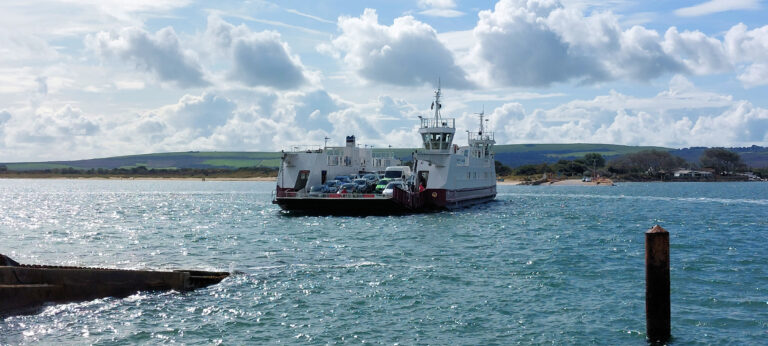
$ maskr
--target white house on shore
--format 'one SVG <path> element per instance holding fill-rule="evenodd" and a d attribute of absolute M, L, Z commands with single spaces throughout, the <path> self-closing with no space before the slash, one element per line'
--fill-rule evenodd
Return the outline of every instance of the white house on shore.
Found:
<path fill-rule="evenodd" d="M 677 178 L 712 178 L 714 173 L 707 171 L 685 170 L 676 170 L 678 171 L 674 171 L 674 177 Z"/>

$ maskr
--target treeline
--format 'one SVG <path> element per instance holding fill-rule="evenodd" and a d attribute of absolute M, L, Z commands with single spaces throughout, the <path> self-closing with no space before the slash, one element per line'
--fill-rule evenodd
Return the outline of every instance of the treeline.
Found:
<path fill-rule="evenodd" d="M 756 169 L 751 169 L 742 162 L 739 154 L 723 148 L 711 148 L 704 151 L 697 162 L 689 162 L 682 158 L 660 150 L 646 150 L 623 155 L 606 161 L 605 157 L 598 153 L 588 153 L 584 157 L 572 160 L 561 160 L 552 164 L 543 163 L 523 165 L 512 169 L 496 161 L 496 171 L 499 176 L 530 176 L 548 174 L 563 178 L 591 175 L 615 178 L 626 180 L 663 180 L 673 178 L 675 171 L 684 169 L 693 170 L 701 170 L 712 173 L 712 178 L 733 176 L 742 173 L 750 172 L 759 177 L 764 178 L 768 177 L 768 169 L 764 168 Z"/>
<path fill-rule="evenodd" d="M 127 168 L 103 169 L 105 168 L 78 169 L 73 167 L 36 170 L 31 170 L 19 171 L 9 170 L 4 166 L 0 166 L 0 176 L 13 177 L 51 177 L 55 176 L 78 177 L 192 177 L 231 177 L 235 178 L 258 177 L 276 177 L 279 168 L 267 167 L 246 167 L 235 169 L 211 168 L 193 168 L 163 169 L 149 168 L 142 166 Z"/>
<path fill-rule="evenodd" d="M 584 157 L 571 160 L 567 160 L 563 159 L 551 164 L 544 163 L 536 164 L 528 164 L 513 168 L 504 165 L 500 162 L 496 160 L 496 171 L 498 176 L 523 176 L 542 175 L 545 173 L 549 173 L 564 177 L 568 177 L 581 176 L 587 173 L 591 174 L 592 170 L 597 170 L 605 167 L 606 163 L 605 157 L 598 153 L 587 153 Z"/>

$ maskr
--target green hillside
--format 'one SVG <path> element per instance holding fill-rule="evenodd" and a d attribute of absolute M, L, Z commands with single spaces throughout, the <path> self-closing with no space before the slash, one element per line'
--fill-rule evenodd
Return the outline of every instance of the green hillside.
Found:
<path fill-rule="evenodd" d="M 133 155 L 70 161 L 0 163 L 10 171 L 34 171 L 71 168 L 77 170 L 129 168 L 145 167 L 151 169 L 232 169 L 252 167 L 275 168 L 279 166 L 281 153 L 276 152 L 192 152 L 159 153 L 153 154 Z M 574 144 L 516 144 L 495 146 L 496 159 L 506 165 L 514 168 L 527 164 L 554 163 L 561 159 L 570 160 L 582 157 L 587 153 L 596 152 L 610 159 L 624 154 L 653 149 L 667 151 L 674 155 L 682 157 L 690 162 L 696 162 L 706 148 L 700 147 L 681 149 L 647 146 L 634 146 L 603 144 L 576 143 Z M 742 155 L 742 160 L 751 167 L 768 167 L 768 148 L 753 146 L 742 148 L 728 148 Z M 373 152 L 391 152 L 402 161 L 410 161 L 415 148 L 376 148 Z"/>
<path fill-rule="evenodd" d="M 632 146 L 605 144 L 595 144 L 577 143 L 575 144 L 525 144 L 499 145 L 495 146 L 496 155 L 496 159 L 506 165 L 512 167 L 516 167 L 527 164 L 554 163 L 561 159 L 570 160 L 583 157 L 586 153 L 598 153 L 609 159 L 629 153 L 653 149 L 657 150 L 670 151 L 675 150 L 669 148 L 645 146 Z"/>
<path fill-rule="evenodd" d="M 8 170 L 21 171 L 71 168 L 80 170 L 99 169 L 131 168 L 143 166 L 149 169 L 179 169 L 184 168 L 207 169 L 234 169 L 246 167 L 278 167 L 281 153 L 277 152 L 177 152 L 175 153 L 163 153 L 136 155 L 69 161 L 56 161 L 32 163 L 27 162 L 19 163 L 4 163 Z"/>

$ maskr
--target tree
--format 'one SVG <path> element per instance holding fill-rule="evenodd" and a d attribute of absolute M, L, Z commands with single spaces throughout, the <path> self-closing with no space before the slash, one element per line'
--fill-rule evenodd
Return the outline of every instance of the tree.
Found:
<path fill-rule="evenodd" d="M 512 174 L 512 169 L 509 167 L 503 164 L 499 161 L 495 159 L 495 170 L 497 175 L 500 176 L 507 176 L 511 174 Z"/>
<path fill-rule="evenodd" d="M 741 165 L 741 159 L 739 154 L 723 148 L 711 148 L 704 151 L 699 160 L 700 160 L 702 167 L 714 169 L 716 174 L 727 174 L 733 172 L 737 167 Z"/>
<path fill-rule="evenodd" d="M 650 175 L 656 175 L 661 173 L 688 166 L 686 161 L 679 157 L 671 155 L 669 152 L 656 150 L 646 150 L 624 155 L 612 160 L 609 164 L 608 171 L 618 174 L 639 173 Z"/>
<path fill-rule="evenodd" d="M 524 176 L 527 175 L 533 175 L 551 172 L 550 167 L 545 163 L 540 164 L 529 164 L 520 166 L 515 169 L 515 174 Z"/>
<path fill-rule="evenodd" d="M 600 168 L 605 166 L 606 161 L 604 157 L 600 154 L 598 153 L 589 153 L 584 156 L 584 162 L 586 163 L 588 167 Z"/>

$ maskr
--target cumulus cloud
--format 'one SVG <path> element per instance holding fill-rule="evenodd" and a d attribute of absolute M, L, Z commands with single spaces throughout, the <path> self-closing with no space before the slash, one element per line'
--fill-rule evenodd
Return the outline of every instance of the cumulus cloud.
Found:
<path fill-rule="evenodd" d="M 677 76 L 670 82 L 670 88 L 651 98 L 636 98 L 616 92 L 589 100 L 575 100 L 548 110 L 540 109 L 528 112 L 518 103 L 507 103 L 495 109 L 489 115 L 499 143 L 562 143 L 585 142 L 636 145 L 655 145 L 676 147 L 697 146 L 747 146 L 755 144 L 764 145 L 768 140 L 768 109 L 753 106 L 749 101 L 732 101 L 731 97 L 698 90 L 683 77 Z"/>
<path fill-rule="evenodd" d="M 117 32 L 109 32 L 103 31 L 96 34 L 87 36 L 85 42 L 87 47 L 104 57 L 116 57 L 124 61 L 135 63 L 138 68 L 142 68 L 156 75 L 161 81 L 172 82 L 183 88 L 194 87 L 200 87 L 209 85 L 204 76 L 202 68 L 193 52 L 182 48 L 179 40 L 173 28 L 169 27 L 164 28 L 153 34 L 137 28 L 130 27 Z"/>
<path fill-rule="evenodd" d="M 175 132 L 184 131 L 188 131 L 193 136 L 209 136 L 216 128 L 225 124 L 232 116 L 233 111 L 238 107 L 234 102 L 224 97 L 217 96 L 212 93 L 204 93 L 200 96 L 185 95 L 175 104 L 160 108 L 156 113 L 158 118 L 164 120 Z"/>
<path fill-rule="evenodd" d="M 126 121 L 112 130 L 116 147 L 123 146 L 129 143 L 142 143 L 144 152 L 182 151 L 193 150 L 251 150 L 271 147 L 268 141 L 252 147 L 243 147 L 244 140 L 250 135 L 256 138 L 264 136 L 257 131 L 270 131 L 272 127 L 257 129 L 247 122 L 260 123 L 264 116 L 252 116 L 247 114 L 260 112 L 258 107 L 243 109 L 242 105 L 230 98 L 214 92 L 205 92 L 200 95 L 184 95 L 175 103 L 137 114 L 130 121 Z M 249 134 L 248 131 L 256 131 Z"/>
<path fill-rule="evenodd" d="M 426 16 L 443 17 L 449 18 L 462 16 L 464 13 L 455 9 L 456 5 L 453 0 L 419 0 L 418 5 L 423 10 L 418 13 Z"/>
<path fill-rule="evenodd" d="M 260 86 L 273 87 L 279 89 L 290 89 L 298 87 L 307 82 L 303 65 L 297 56 L 291 55 L 289 45 L 282 41 L 279 33 L 271 31 L 251 32 L 245 25 L 235 26 L 215 16 L 209 16 L 206 36 L 214 41 L 217 47 L 227 52 L 232 57 L 233 65 L 228 77 L 250 86 Z"/>
<path fill-rule="evenodd" d="M 165 106 L 140 114 L 138 120 L 124 123 L 114 131 L 120 134 L 119 141 L 127 143 L 139 141 L 145 143 L 149 151 L 224 150 L 275 150 L 286 149 L 294 145 L 322 143 L 322 139 L 335 131 L 337 124 L 328 121 L 329 114 L 347 107 L 344 103 L 322 90 L 291 92 L 276 94 L 267 91 L 250 93 L 247 100 L 239 100 L 214 92 L 206 92 L 201 95 L 184 95 L 177 103 Z"/>
<path fill-rule="evenodd" d="M 6 136 L 4 135 L 5 131 L 5 123 L 6 123 L 10 120 L 11 116 L 10 112 L 6 110 L 2 110 L 1 112 L 0 110 L 0 138 L 0 147 L 4 146 L 5 138 Z"/>
<path fill-rule="evenodd" d="M 333 125 L 328 118 L 329 114 L 347 107 L 323 90 L 316 90 L 309 92 L 298 92 L 287 95 L 285 101 L 281 102 L 285 109 L 292 109 L 295 113 L 295 122 L 304 128 L 314 130 L 323 130 L 329 132 L 333 131 Z"/>
<path fill-rule="evenodd" d="M 662 45 L 665 52 L 677 58 L 685 65 L 688 70 L 698 74 L 702 74 L 723 73 L 731 70 L 732 66 L 725 51 L 723 43 L 717 39 L 710 37 L 699 31 L 686 31 L 679 33 L 676 27 L 671 27 L 666 31 Z"/>
<path fill-rule="evenodd" d="M 578 9 L 566 8 L 556 1 L 544 1 L 500 0 L 493 10 L 481 11 L 474 32 L 476 44 L 473 50 L 476 58 L 484 68 L 484 79 L 492 84 L 520 86 L 547 86 L 553 83 L 574 80 L 585 83 L 626 78 L 637 80 L 647 80 L 671 72 L 685 72 L 685 66 L 665 52 L 658 33 L 640 26 L 635 26 L 622 31 L 615 14 L 600 12 L 586 16 Z"/>
<path fill-rule="evenodd" d="M 746 88 L 768 84 L 768 55 L 764 54 L 768 47 L 768 26 L 750 30 L 743 24 L 734 25 L 721 40 L 698 31 L 681 31 L 671 26 L 663 35 L 637 24 L 624 30 L 619 23 L 619 17 L 609 12 L 596 12 L 586 15 L 578 8 L 564 6 L 556 0 L 500 0 L 493 10 L 480 11 L 478 23 L 473 31 L 475 42 L 469 61 L 479 67 L 478 79 L 488 85 L 545 87 L 555 83 L 568 82 L 587 83 L 618 80 L 646 81 L 665 75 L 678 73 L 704 75 L 738 72 L 738 78 Z"/>
<path fill-rule="evenodd" d="M 732 27 L 725 35 L 724 46 L 731 61 L 740 66 L 738 78 L 746 87 L 753 87 L 763 85 L 768 85 L 768 49 L 768 25 L 751 30 L 747 29 L 746 25 L 739 24 Z"/>
<path fill-rule="evenodd" d="M 739 10 L 745 10 L 756 9 L 760 7 L 760 0 L 711 0 L 696 5 L 675 10 L 674 13 L 679 16 L 688 17 L 699 16 L 728 11 Z"/>
<path fill-rule="evenodd" d="M 434 28 L 409 16 L 396 18 L 391 26 L 379 24 L 376 10 L 366 9 L 360 17 L 339 17 L 338 26 L 343 33 L 332 41 L 332 46 L 347 65 L 353 69 L 358 75 L 366 80 L 404 86 L 414 86 L 426 84 L 435 84 L 439 76 L 446 87 L 460 89 L 473 87 L 473 83 L 468 80 L 465 72 L 455 63 L 453 55 L 438 39 Z M 330 47 L 324 46 L 323 51 L 328 51 Z"/>
<path fill-rule="evenodd" d="M 101 130 L 98 122 L 85 115 L 81 109 L 66 105 L 57 110 L 40 109 L 27 121 L 24 127 L 18 128 L 13 137 L 14 142 L 33 144 L 57 143 L 58 149 L 71 147 L 75 141 L 80 140 L 96 135 Z"/>
<path fill-rule="evenodd" d="M 6 110 L 2 110 L 1 112 L 0 110 L 0 125 L 2 125 L 6 123 L 11 117 L 11 113 Z"/>

